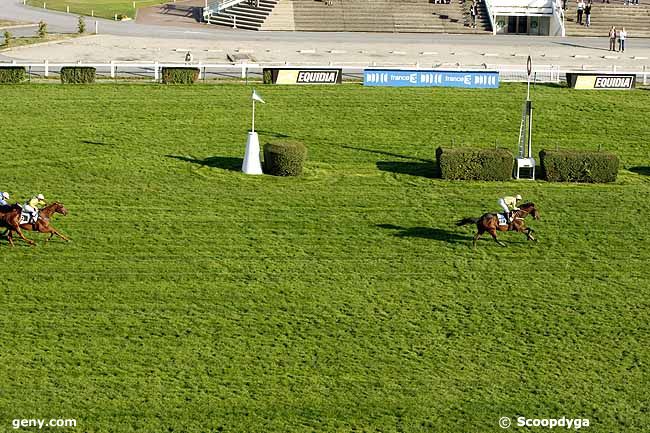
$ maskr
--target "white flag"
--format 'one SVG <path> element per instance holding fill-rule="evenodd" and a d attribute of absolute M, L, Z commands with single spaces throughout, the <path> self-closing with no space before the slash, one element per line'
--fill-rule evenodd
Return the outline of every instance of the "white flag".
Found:
<path fill-rule="evenodd" d="M 255 90 L 253 90 L 252 97 L 252 98 L 254 101 L 258 101 L 262 103 L 265 103 L 265 101 L 257 94 Z"/>

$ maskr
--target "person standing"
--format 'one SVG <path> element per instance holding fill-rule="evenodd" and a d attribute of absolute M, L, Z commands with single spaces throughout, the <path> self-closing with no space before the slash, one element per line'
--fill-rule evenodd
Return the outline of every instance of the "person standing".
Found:
<path fill-rule="evenodd" d="M 472 28 L 476 28 L 477 16 L 478 10 L 476 2 L 476 0 L 474 0 L 471 5 L 470 7 L 471 23 Z"/>
<path fill-rule="evenodd" d="M 615 51 L 616 49 L 616 29 L 613 25 L 609 31 L 609 51 Z"/>
<path fill-rule="evenodd" d="M 585 11 L 586 23 L 586 27 L 590 27 L 591 22 L 591 18 L 592 0 L 588 0 L 588 2 L 585 7 Z"/>
<path fill-rule="evenodd" d="M 625 27 L 623 27 L 621 31 L 619 33 L 619 50 L 620 52 L 624 52 L 625 50 L 625 43 L 627 35 L 627 33 L 625 29 Z"/>
<path fill-rule="evenodd" d="M 577 5 L 577 24 L 583 25 L 583 16 L 585 5 L 584 1 L 583 0 L 579 0 L 578 4 Z"/>

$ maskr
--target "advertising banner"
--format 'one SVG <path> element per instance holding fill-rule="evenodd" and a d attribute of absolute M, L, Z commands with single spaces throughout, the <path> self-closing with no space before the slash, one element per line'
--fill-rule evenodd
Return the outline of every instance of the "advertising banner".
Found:
<path fill-rule="evenodd" d="M 629 90 L 635 88 L 636 79 L 636 75 L 632 74 L 605 74 L 583 73 L 567 73 L 567 83 L 569 87 L 582 90 Z"/>
<path fill-rule="evenodd" d="M 499 73 L 496 71 L 455 71 L 433 70 L 422 70 L 364 69 L 364 86 L 407 87 L 450 87 L 473 88 L 499 88 Z"/>
<path fill-rule="evenodd" d="M 263 71 L 264 84 L 340 84 L 342 81 L 342 69 L 338 68 L 264 68 Z"/>

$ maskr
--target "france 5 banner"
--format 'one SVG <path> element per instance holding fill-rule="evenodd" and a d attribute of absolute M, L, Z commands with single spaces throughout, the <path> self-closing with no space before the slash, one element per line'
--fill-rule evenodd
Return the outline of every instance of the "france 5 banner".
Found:
<path fill-rule="evenodd" d="M 364 69 L 364 86 L 407 87 L 450 87 L 473 88 L 499 88 L 499 75 L 498 71 L 459 71 L 425 70 Z"/>

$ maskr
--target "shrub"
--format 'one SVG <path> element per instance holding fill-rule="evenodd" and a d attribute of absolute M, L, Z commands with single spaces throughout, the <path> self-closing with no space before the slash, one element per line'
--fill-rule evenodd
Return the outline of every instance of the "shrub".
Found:
<path fill-rule="evenodd" d="M 264 144 L 264 164 L 266 173 L 277 176 L 297 176 L 302 175 L 303 165 L 307 155 L 307 149 L 301 142 L 278 141 Z"/>
<path fill-rule="evenodd" d="M 13 37 L 12 33 L 7 30 L 6 29 L 3 33 L 4 42 L 4 46 L 8 47 L 11 45 L 13 38 Z"/>
<path fill-rule="evenodd" d="M 587 182 L 591 183 L 612 182 L 616 180 L 619 164 L 619 160 L 617 156 L 611 153 L 599 151 L 557 150 L 553 151 L 543 150 L 539 152 L 541 168 L 541 176 L 548 181 L 557 182 Z"/>
<path fill-rule="evenodd" d="M 440 147 L 436 151 L 436 156 L 439 173 L 443 179 L 470 180 L 478 180 L 501 181 L 508 180 L 512 178 L 514 158 L 511 152 L 505 149 L 444 148 Z"/>
<path fill-rule="evenodd" d="M 85 21 L 83 16 L 79 16 L 78 21 L 78 33 L 80 34 L 84 34 L 86 30 L 86 26 Z"/>
<path fill-rule="evenodd" d="M 7 67 L 0 67 L 0 84 L 14 84 L 19 83 L 25 80 L 27 75 L 26 72 L 26 68 L 21 66 L 11 66 Z"/>
<path fill-rule="evenodd" d="M 78 66 L 73 67 L 62 67 L 60 72 L 61 82 L 65 84 L 79 84 L 94 83 L 96 75 L 96 70 L 94 67 Z"/>
<path fill-rule="evenodd" d="M 163 67 L 162 70 L 162 82 L 165 84 L 191 84 L 195 83 L 198 79 L 199 73 L 199 69 L 192 67 Z"/>
<path fill-rule="evenodd" d="M 45 38 L 47 35 L 47 24 L 43 21 L 41 20 L 38 25 L 38 29 L 37 33 L 40 39 L 41 38 Z"/>

